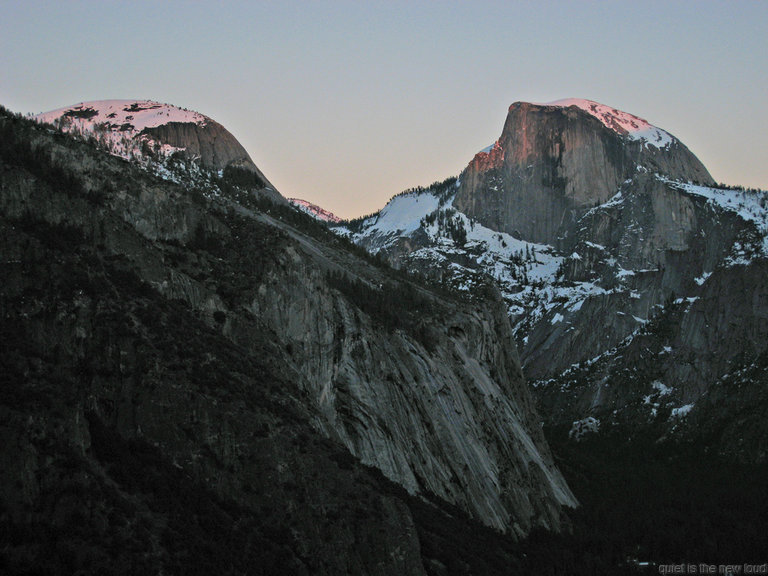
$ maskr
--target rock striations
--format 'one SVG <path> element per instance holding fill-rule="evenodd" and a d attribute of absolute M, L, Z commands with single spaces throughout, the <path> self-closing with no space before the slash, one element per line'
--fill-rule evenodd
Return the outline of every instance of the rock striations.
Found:
<path fill-rule="evenodd" d="M 589 101 L 574 99 L 543 105 L 520 102 L 511 105 L 501 136 L 490 150 L 478 153 L 463 174 L 454 205 L 469 217 L 492 229 L 520 236 L 530 241 L 553 245 L 572 232 L 575 224 L 588 210 L 612 197 L 622 183 L 634 175 L 640 167 L 652 173 L 662 173 L 673 179 L 683 178 L 712 184 L 711 176 L 693 154 L 676 138 L 636 117 Z"/>
<path fill-rule="evenodd" d="M 570 99 L 549 104 L 513 103 L 501 136 L 495 144 L 477 154 L 458 178 L 396 196 L 376 215 L 337 230 L 399 267 L 416 271 L 470 293 L 491 280 L 500 288 L 512 320 L 526 378 L 532 382 L 543 415 L 549 425 L 569 427 L 580 422 L 602 421 L 601 434 L 627 424 L 632 432 L 650 427 L 656 437 L 678 437 L 684 433 L 700 439 L 703 432 L 714 427 L 699 424 L 715 419 L 731 438 L 743 431 L 738 447 L 710 436 L 706 441 L 723 452 L 766 461 L 763 425 L 752 406 L 766 406 L 761 384 L 766 378 L 767 339 L 759 327 L 768 310 L 761 286 L 768 249 L 768 193 L 715 185 L 706 169 L 679 140 L 636 116 L 590 101 Z M 718 417 L 712 399 L 726 396 L 725 388 L 735 392 L 727 417 Z M 739 404 L 745 417 L 735 417 Z"/>
<path fill-rule="evenodd" d="M 360 256 L 359 252 L 286 203 L 273 203 L 229 172 L 199 172 L 193 185 L 181 185 L 114 157 L 116 148 L 96 138 L 75 139 L 2 111 L 0 163 L 0 223 L 3 233 L 2 339 L 3 355 L 0 446 L 0 529 L 12 535 L 9 562 L 19 570 L 97 572 L 103 564 L 124 566 L 125 573 L 180 573 L 192 567 L 205 571 L 223 557 L 235 574 L 255 565 L 266 573 L 327 573 L 413 574 L 442 573 L 457 553 L 469 573 L 473 561 L 509 563 L 498 547 L 488 555 L 474 538 L 520 537 L 537 527 L 559 530 L 564 509 L 577 504 L 549 452 L 531 396 L 523 378 L 506 309 L 492 290 L 471 300 L 432 290 Z M 202 141 L 191 121 L 175 137 L 140 122 L 141 114 L 159 110 L 121 103 L 123 114 L 135 116 L 133 138 L 163 134 L 162 145 L 188 149 Z M 212 169 L 244 159 L 217 147 L 208 156 L 200 150 L 200 160 Z M 53 543 L 79 551 L 79 555 L 42 561 L 40 553 Z M 72 116 L 102 117 L 104 107 L 81 105 Z"/>

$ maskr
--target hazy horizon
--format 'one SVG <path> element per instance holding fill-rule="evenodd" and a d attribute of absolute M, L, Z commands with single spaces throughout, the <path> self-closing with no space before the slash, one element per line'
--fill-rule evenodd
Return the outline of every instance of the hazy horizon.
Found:
<path fill-rule="evenodd" d="M 346 218 L 377 211 L 391 196 L 407 188 L 458 175 L 477 152 L 499 138 L 509 104 L 519 100 L 545 102 L 570 97 L 587 98 L 633 113 L 672 133 L 696 154 L 718 182 L 768 189 L 768 167 L 763 136 L 768 129 L 768 40 L 764 32 L 768 19 L 768 2 L 648 2 L 644 4 L 584 2 L 371 3 L 337 2 L 182 3 L 2 2 L 4 18 L 0 24 L 0 103 L 16 112 L 37 113 L 88 100 L 127 98 L 152 99 L 199 111 L 223 124 L 240 140 L 258 166 L 285 196 L 303 198 Z"/>

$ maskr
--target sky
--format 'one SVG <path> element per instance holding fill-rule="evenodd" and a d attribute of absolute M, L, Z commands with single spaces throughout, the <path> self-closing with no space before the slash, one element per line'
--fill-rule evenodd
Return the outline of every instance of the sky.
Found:
<path fill-rule="evenodd" d="M 0 104 L 18 113 L 37 113 L 88 100 L 131 98 L 157 100 L 196 110 L 218 121 L 238 138 L 255 162 L 284 196 L 305 198 L 347 219 L 379 210 L 397 192 L 459 174 L 477 152 L 495 141 L 500 135 L 509 105 L 517 101 L 547 102 L 567 97 L 588 98 L 634 114 L 674 134 L 701 160 L 718 182 L 768 189 L 768 1 L 625 1 L 358 1 L 145 2 L 0 0 Z"/>

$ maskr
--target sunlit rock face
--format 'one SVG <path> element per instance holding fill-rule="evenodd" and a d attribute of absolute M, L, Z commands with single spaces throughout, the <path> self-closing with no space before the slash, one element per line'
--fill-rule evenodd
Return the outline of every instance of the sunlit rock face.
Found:
<path fill-rule="evenodd" d="M 454 205 L 468 216 L 493 229 L 525 238 L 531 241 L 556 244 L 570 233 L 575 222 L 591 208 L 606 201 L 618 191 L 620 185 L 640 170 L 663 174 L 671 178 L 685 178 L 712 184 L 712 178 L 695 156 L 677 139 L 637 117 L 585 100 L 567 100 L 545 105 L 518 102 L 511 106 L 500 138 L 494 147 L 478 154 L 465 171 Z"/>
<path fill-rule="evenodd" d="M 472 295 L 491 277 L 507 304 L 525 376 L 532 385 L 543 420 L 568 432 L 575 423 L 599 421 L 598 435 L 627 423 L 633 431 L 651 426 L 656 436 L 679 437 L 685 428 L 700 441 L 706 428 L 708 445 L 738 456 L 765 460 L 764 423 L 766 347 L 763 327 L 767 306 L 763 280 L 768 252 L 768 192 L 714 184 L 706 169 L 674 136 L 636 116 L 587 100 L 567 100 L 545 105 L 522 103 L 512 104 L 500 140 L 474 156 L 459 178 L 395 196 L 381 211 L 343 233 L 396 266 L 421 273 Z M 731 440 L 725 443 L 715 436 L 721 425 Z"/>
<path fill-rule="evenodd" d="M 177 155 L 196 164 L 206 170 L 219 171 L 229 167 L 244 169 L 257 175 L 266 186 L 272 186 L 236 138 L 220 124 L 207 116 L 181 107 L 149 100 L 100 100 L 85 102 L 43 113 L 34 118 L 38 121 L 52 124 L 66 132 L 91 137 L 112 154 L 128 159 L 144 158 L 161 160 Z"/>

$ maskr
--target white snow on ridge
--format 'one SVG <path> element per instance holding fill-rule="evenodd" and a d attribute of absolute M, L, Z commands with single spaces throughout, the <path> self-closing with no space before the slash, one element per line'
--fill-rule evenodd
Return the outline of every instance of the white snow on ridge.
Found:
<path fill-rule="evenodd" d="M 154 162 L 144 154 L 143 145 L 147 144 L 158 157 L 169 157 L 175 152 L 182 149 L 168 144 L 161 144 L 141 131 L 173 122 L 178 123 L 192 123 L 204 126 L 210 119 L 199 113 L 168 104 L 147 100 L 101 100 L 85 102 L 43 113 L 32 117 L 39 122 L 53 124 L 65 132 L 90 136 L 96 139 L 101 146 L 111 154 L 128 160 L 140 158 L 161 170 L 160 163 Z"/>
<path fill-rule="evenodd" d="M 621 189 L 614 195 L 605 202 L 594 207 L 589 210 L 582 216 L 582 220 L 586 217 L 606 208 L 624 205 L 625 198 L 624 198 Z M 588 245 L 595 248 L 605 250 L 605 247 L 601 245 L 587 242 Z"/>
<path fill-rule="evenodd" d="M 590 100 L 573 98 L 569 98 L 543 104 L 545 106 L 565 107 L 576 106 L 600 120 L 605 126 L 620 134 L 625 135 L 634 140 L 641 140 L 660 149 L 668 147 L 675 139 L 667 132 L 634 115 Z"/>
<path fill-rule="evenodd" d="M 416 231 L 427 236 L 416 241 L 423 246 L 410 252 L 409 258 L 422 263 L 433 270 L 445 269 L 455 288 L 471 293 L 485 274 L 494 278 L 507 305 L 510 317 L 516 322 L 525 318 L 529 324 L 544 321 L 567 328 L 572 314 L 577 314 L 594 298 L 616 293 L 626 293 L 631 299 L 641 297 L 624 286 L 623 279 L 632 275 L 635 271 L 618 269 L 619 285 L 607 290 L 594 281 L 558 282 L 558 275 L 566 259 L 565 255 L 559 254 L 553 246 L 528 242 L 485 227 L 454 208 L 452 198 L 439 198 L 429 190 L 401 194 L 393 198 L 379 213 L 367 219 L 359 231 L 350 236 L 353 241 L 364 244 L 374 253 L 393 245 L 398 238 L 411 237 Z M 620 191 L 602 206 L 621 204 L 624 200 Z M 607 250 L 603 245 L 589 244 L 590 248 L 603 252 Z M 460 245 L 456 235 L 456 230 L 464 230 L 460 235 L 467 239 Z M 648 321 L 644 318 L 634 317 L 640 325 Z"/>
<path fill-rule="evenodd" d="M 549 245 L 531 243 L 485 227 L 454 208 L 450 198 L 442 202 L 429 191 L 407 193 L 394 197 L 379 214 L 371 217 L 363 225 L 361 231 L 352 235 L 353 241 L 366 240 L 370 250 L 375 253 L 401 237 L 407 237 L 421 228 L 430 240 L 430 244 L 411 252 L 410 258 L 431 263 L 432 266 L 449 269 L 458 289 L 471 292 L 480 274 L 487 274 L 495 279 L 507 303 L 510 316 L 517 317 L 527 309 L 532 319 L 548 318 L 553 324 L 565 320 L 564 313 L 577 313 L 589 297 L 606 294 L 606 290 L 592 282 L 580 282 L 563 285 L 556 284 L 557 271 L 566 258 Z M 444 227 L 446 219 L 450 220 L 452 227 L 462 227 L 466 234 L 466 243 L 459 247 Z M 423 226 L 424 218 L 439 209 L 446 211 L 443 218 L 434 218 L 431 224 Z M 460 263 L 467 257 L 475 263 L 466 267 Z"/>
<path fill-rule="evenodd" d="M 403 194 L 395 197 L 375 216 L 366 221 L 363 227 L 362 235 L 372 235 L 377 233 L 381 235 L 407 235 L 417 230 L 420 226 L 421 219 L 439 208 L 439 199 L 429 192 L 425 191 Z"/>
<path fill-rule="evenodd" d="M 299 209 L 318 220 L 335 223 L 341 221 L 341 219 L 331 212 L 326 210 L 319 206 L 302 199 L 294 198 L 288 198 L 289 202 Z"/>
<path fill-rule="evenodd" d="M 660 177 L 660 180 L 671 186 L 689 194 L 704 197 L 711 203 L 723 209 L 734 212 L 744 220 L 753 222 L 763 236 L 763 253 L 768 256 L 768 191 L 754 191 L 714 188 L 675 181 Z"/>
<path fill-rule="evenodd" d="M 171 105 L 148 100 L 102 100 L 85 102 L 36 115 L 35 119 L 40 122 L 52 123 L 60 117 L 69 117 L 72 123 L 83 128 L 106 123 L 118 128 L 129 123 L 132 127 L 131 132 L 139 133 L 146 128 L 152 128 L 172 122 L 204 124 L 209 119 L 201 114 Z M 91 117 L 85 117 L 90 113 L 94 113 Z"/>

